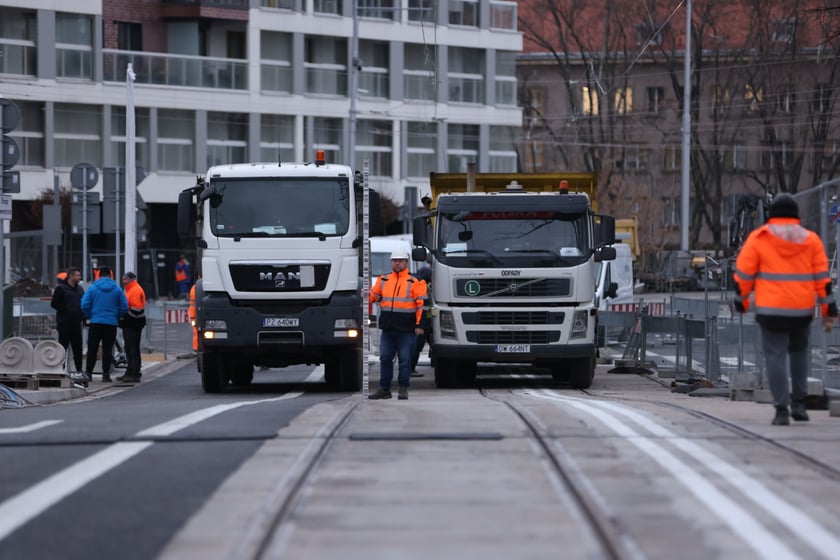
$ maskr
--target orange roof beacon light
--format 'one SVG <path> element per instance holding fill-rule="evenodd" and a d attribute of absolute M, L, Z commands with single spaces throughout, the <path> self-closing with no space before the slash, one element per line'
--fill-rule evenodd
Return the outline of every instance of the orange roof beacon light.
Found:
<path fill-rule="evenodd" d="M 315 163 L 317 166 L 321 166 L 325 164 L 325 154 L 324 150 L 320 149 L 316 150 L 315 159 Z"/>
<path fill-rule="evenodd" d="M 567 180 L 561 180 L 559 184 L 559 192 L 562 194 L 568 194 L 569 192 L 569 184 Z"/>

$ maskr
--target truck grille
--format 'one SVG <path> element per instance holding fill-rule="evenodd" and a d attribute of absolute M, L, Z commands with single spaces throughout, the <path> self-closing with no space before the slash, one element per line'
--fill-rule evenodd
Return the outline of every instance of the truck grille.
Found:
<path fill-rule="evenodd" d="M 571 295 L 571 280 L 567 278 L 555 278 L 547 279 L 539 278 L 527 279 L 523 278 L 511 279 L 503 279 L 470 278 L 456 280 L 456 295 L 466 297 L 502 297 L 506 298 L 527 297 L 559 297 Z"/>
<path fill-rule="evenodd" d="M 466 336 L 468 342 L 480 344 L 546 344 L 560 341 L 560 331 L 519 331 L 515 332 L 501 331 L 467 331 Z"/>
<path fill-rule="evenodd" d="M 462 319 L 465 324 L 476 325 L 528 325 L 563 324 L 565 314 L 561 312 L 535 311 L 480 311 L 478 312 L 466 312 L 462 314 Z"/>
<path fill-rule="evenodd" d="M 244 263 L 240 264 L 231 264 L 229 268 L 234 287 L 238 292 L 312 292 L 323 291 L 326 287 L 330 271 L 330 264 L 275 264 Z"/>

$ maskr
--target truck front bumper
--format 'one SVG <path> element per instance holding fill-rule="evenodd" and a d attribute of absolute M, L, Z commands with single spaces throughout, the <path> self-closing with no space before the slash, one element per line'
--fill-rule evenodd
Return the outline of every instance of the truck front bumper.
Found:
<path fill-rule="evenodd" d="M 478 362 L 501 363 L 545 363 L 567 359 L 593 357 L 597 351 L 594 343 L 578 343 L 580 344 L 530 345 L 528 352 L 498 352 L 496 345 L 460 345 L 432 344 L 432 356 L 436 359 L 451 359 Z"/>

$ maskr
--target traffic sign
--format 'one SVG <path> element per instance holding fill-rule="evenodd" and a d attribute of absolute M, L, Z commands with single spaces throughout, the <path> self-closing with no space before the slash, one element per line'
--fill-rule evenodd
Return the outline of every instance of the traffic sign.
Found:
<path fill-rule="evenodd" d="M 11 100 L 4 98 L 0 98 L 0 112 L 2 112 L 2 132 L 8 132 L 17 128 L 20 121 L 20 111 L 17 105 Z"/>
<path fill-rule="evenodd" d="M 836 204 L 831 207 L 830 212 L 830 218 L 832 222 L 836 224 L 840 222 L 840 204 Z"/>
<path fill-rule="evenodd" d="M 71 185 L 75 188 L 89 190 L 95 186 L 98 180 L 98 171 L 92 164 L 83 162 L 74 166 L 71 171 L 70 177 Z"/>
<path fill-rule="evenodd" d="M 12 220 L 12 196 L 8 194 L 0 195 L 0 220 Z"/>
<path fill-rule="evenodd" d="M 2 147 L 2 152 L 0 152 L 0 167 L 3 169 L 9 169 L 17 163 L 19 156 L 19 150 L 16 141 L 9 136 L 3 135 L 0 144 Z"/>
<path fill-rule="evenodd" d="M 20 193 L 20 175 L 19 171 L 4 171 L 0 177 L 0 187 L 2 187 L 2 192 L 9 194 L 16 193 Z"/>

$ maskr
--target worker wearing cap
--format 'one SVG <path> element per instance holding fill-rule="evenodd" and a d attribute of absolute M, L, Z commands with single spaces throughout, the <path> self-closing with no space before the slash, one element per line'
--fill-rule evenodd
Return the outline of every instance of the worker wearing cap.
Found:
<path fill-rule="evenodd" d="M 411 368 L 416 336 L 422 335 L 424 331 L 422 327 L 423 310 L 426 294 L 426 285 L 411 274 L 408 270 L 408 253 L 404 250 L 396 250 L 391 255 L 391 272 L 380 276 L 371 289 L 369 301 L 381 304 L 378 324 L 381 331 L 380 344 L 380 372 L 379 389 L 368 398 L 373 399 L 390 399 L 393 376 L 393 361 L 396 354 L 399 359 L 399 373 L 398 377 L 399 389 L 398 399 L 403 400 L 407 399 Z"/>
<path fill-rule="evenodd" d="M 141 358 L 140 351 L 142 331 L 146 324 L 145 310 L 146 302 L 145 292 L 138 282 L 136 274 L 132 272 L 127 272 L 121 277 L 128 305 L 128 311 L 120 322 L 123 332 L 127 365 L 125 375 L 118 377 L 118 381 L 133 383 L 139 382 L 141 377 Z"/>

